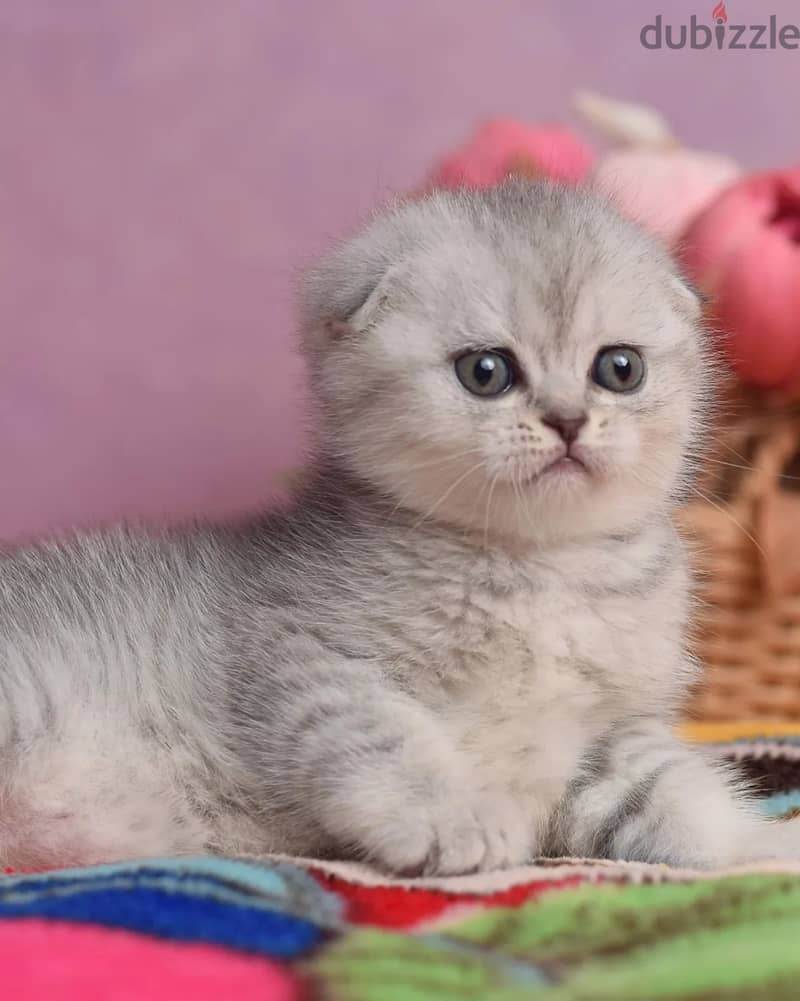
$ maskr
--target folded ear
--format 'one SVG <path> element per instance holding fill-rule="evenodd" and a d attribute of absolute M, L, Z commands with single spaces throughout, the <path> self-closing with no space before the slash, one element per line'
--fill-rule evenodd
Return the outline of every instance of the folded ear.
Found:
<path fill-rule="evenodd" d="M 393 214 L 377 219 L 359 235 L 338 247 L 306 276 L 301 293 L 301 331 L 303 346 L 308 352 L 318 350 L 337 338 L 368 328 L 390 304 L 392 291 L 399 273 L 404 250 L 403 232 Z"/>
<path fill-rule="evenodd" d="M 676 273 L 671 276 L 670 283 L 678 307 L 694 321 L 699 320 L 705 307 L 710 300 L 707 296 L 681 273 Z"/>
<path fill-rule="evenodd" d="M 364 300 L 344 319 L 334 319 L 327 322 L 327 331 L 335 337 L 347 336 L 356 332 L 365 332 L 392 308 L 401 284 L 402 264 L 398 262 L 389 265 L 374 285 L 370 281 L 369 288 L 365 285 L 359 298 Z"/>

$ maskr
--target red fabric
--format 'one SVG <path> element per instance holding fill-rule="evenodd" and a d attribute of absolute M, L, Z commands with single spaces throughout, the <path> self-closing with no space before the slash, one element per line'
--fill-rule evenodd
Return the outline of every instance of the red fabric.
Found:
<path fill-rule="evenodd" d="M 453 907 L 463 907 L 471 905 L 513 907 L 549 891 L 576 887 L 583 881 L 581 877 L 571 877 L 556 881 L 550 880 L 523 884 L 495 894 L 485 895 L 459 893 L 455 894 L 429 889 L 397 887 L 375 887 L 358 885 L 320 871 L 313 871 L 314 875 L 325 889 L 336 894 L 347 903 L 346 919 L 355 924 L 397 929 L 409 928 L 422 922 L 434 920 Z"/>

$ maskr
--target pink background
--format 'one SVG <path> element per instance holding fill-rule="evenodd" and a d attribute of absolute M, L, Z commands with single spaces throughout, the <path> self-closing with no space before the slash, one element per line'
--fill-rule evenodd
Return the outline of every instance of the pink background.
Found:
<path fill-rule="evenodd" d="M 752 167 L 796 160 L 800 52 L 651 52 L 639 47 L 639 29 L 661 9 L 672 20 L 709 19 L 711 7 L 661 1 L 404 0 L 5 0 L 0 5 L 0 450 L 0 539 L 18 538 L 52 528 L 129 516 L 225 515 L 256 506 L 271 494 L 278 473 L 298 463 L 303 374 L 291 350 L 291 285 L 299 267 L 389 191 L 415 184 L 438 153 L 459 142 L 483 116 L 563 117 L 578 86 L 656 103 L 688 142 L 730 152 Z M 730 0 L 731 20 L 762 20 L 767 7 L 783 21 L 800 21 L 800 5 L 789 0 Z"/>

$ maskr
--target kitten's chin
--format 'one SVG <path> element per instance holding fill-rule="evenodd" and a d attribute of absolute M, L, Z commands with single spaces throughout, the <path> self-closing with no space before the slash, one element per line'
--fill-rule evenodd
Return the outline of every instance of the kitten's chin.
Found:
<path fill-rule="evenodd" d="M 627 531 L 633 526 L 642 523 L 663 507 L 664 497 L 658 488 L 649 488 L 639 480 L 615 474 L 607 468 L 597 469 L 583 462 L 562 457 L 530 477 L 528 482 L 506 483 L 504 490 L 497 490 L 490 511 L 489 534 L 514 540 L 518 546 L 536 546 L 556 544 L 607 536 L 610 532 Z"/>

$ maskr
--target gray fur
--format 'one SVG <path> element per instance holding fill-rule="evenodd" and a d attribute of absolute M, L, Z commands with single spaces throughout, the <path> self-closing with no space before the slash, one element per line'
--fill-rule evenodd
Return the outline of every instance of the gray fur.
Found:
<path fill-rule="evenodd" d="M 677 744 L 670 730 L 695 669 L 685 647 L 689 594 L 685 554 L 671 522 L 709 397 L 710 365 L 695 298 L 662 250 L 589 195 L 545 185 L 510 183 L 485 192 L 439 194 L 391 209 L 331 255 L 305 286 L 301 330 L 318 408 L 319 438 L 309 473 L 289 510 L 238 526 L 150 533 L 124 529 L 55 541 L 5 555 L 0 565 L 0 862 L 14 867 L 79 863 L 176 852 L 280 852 L 366 858 L 392 871 L 452 873 L 520 863 L 547 850 L 711 864 L 797 852 L 796 828 L 763 825 L 723 769 Z M 494 401 L 469 396 L 454 376 L 453 355 L 484 346 L 515 352 L 527 382 Z M 624 396 L 601 390 L 587 377 L 594 353 L 605 344 L 636 344 L 648 360 L 643 390 Z M 587 473 L 543 472 L 563 449 L 557 434 L 539 419 L 552 409 L 590 415 L 578 441 Z"/>

